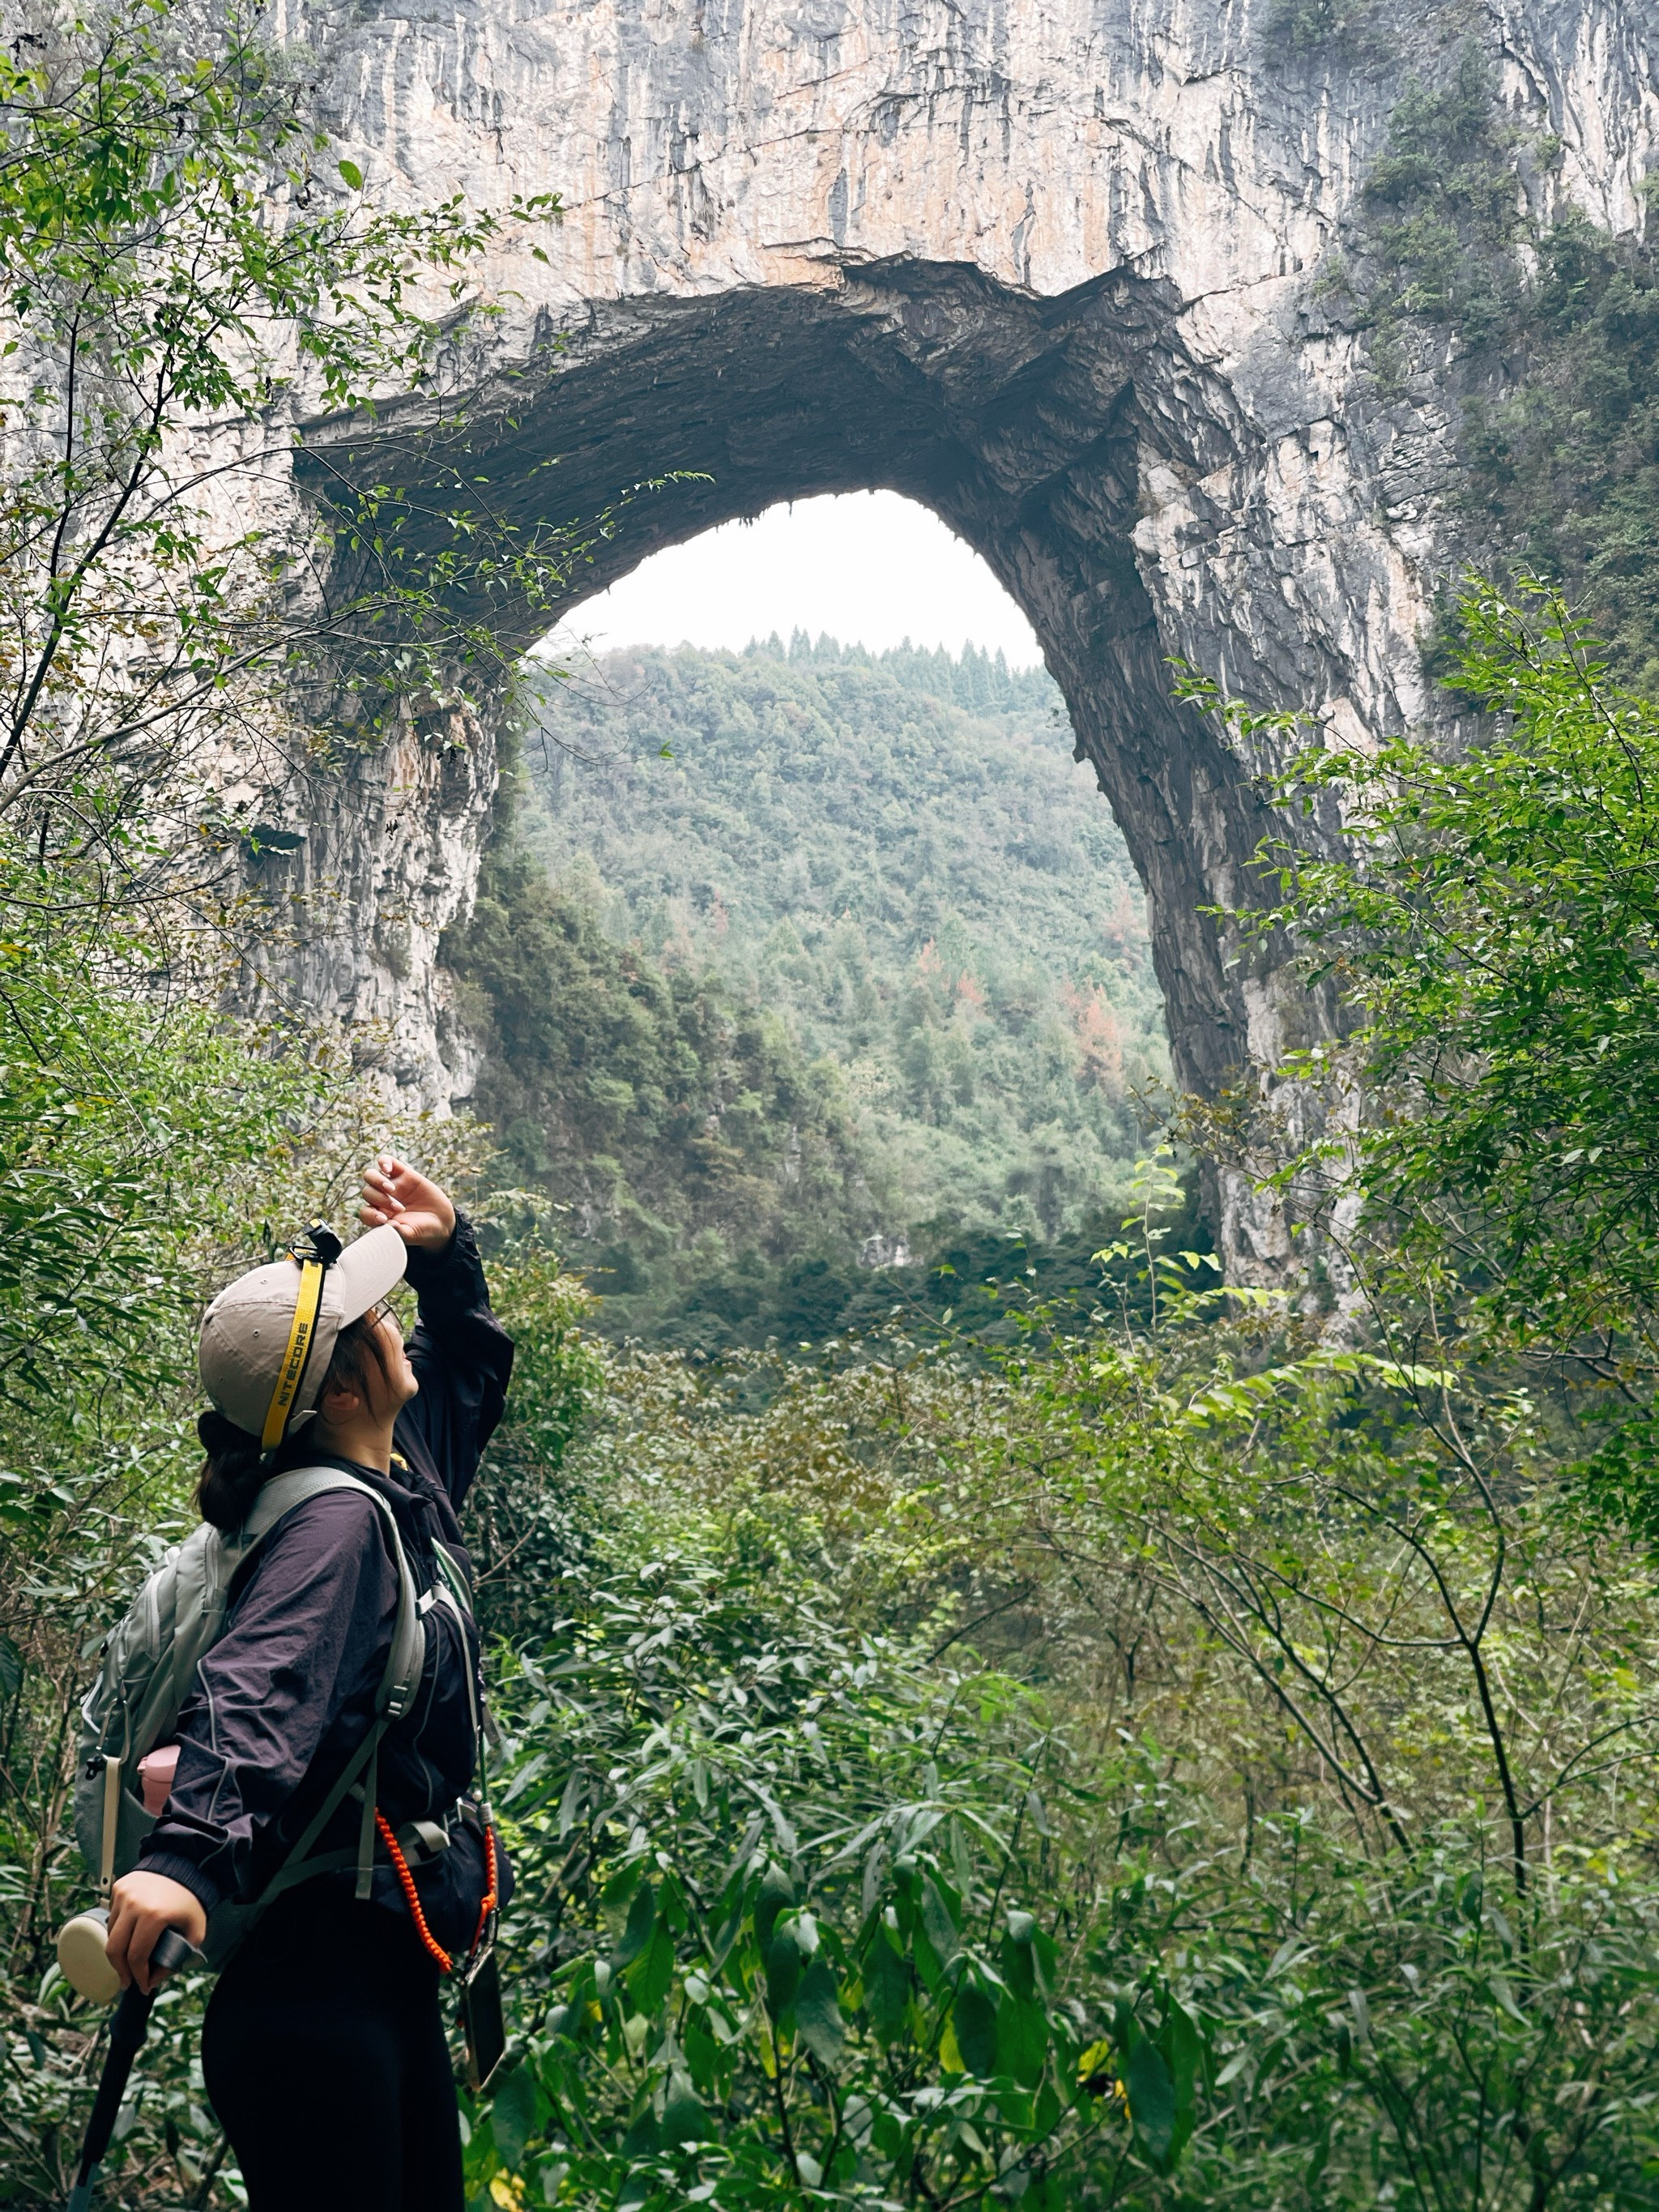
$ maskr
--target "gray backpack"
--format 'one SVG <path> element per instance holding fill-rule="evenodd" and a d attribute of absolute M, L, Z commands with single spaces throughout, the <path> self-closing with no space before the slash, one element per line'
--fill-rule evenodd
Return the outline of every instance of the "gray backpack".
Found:
<path fill-rule="evenodd" d="M 300 1504 L 329 1491 L 354 1488 L 372 1499 L 380 1512 L 396 1564 L 399 1595 L 392 1645 L 369 1732 L 258 1899 L 225 1901 L 210 1915 L 205 1951 L 210 1965 L 222 1965 L 267 1904 L 281 1891 L 317 1873 L 356 1864 L 358 1895 L 368 1895 L 375 1839 L 374 1811 L 379 1744 L 388 1726 L 408 1710 L 419 1685 L 426 1647 L 424 1615 L 433 1600 L 418 1595 L 391 1504 L 368 1485 L 337 1468 L 314 1467 L 284 1472 L 264 1483 L 242 1528 L 228 1533 L 204 1524 L 165 1557 L 106 1641 L 100 1673 L 84 1701 L 74 1801 L 75 1832 L 84 1859 L 106 1897 L 113 1881 L 137 1863 L 138 1847 L 155 1820 L 143 1806 L 138 1762 L 173 1735 L 200 1660 L 222 1632 L 230 1583 L 279 1519 Z M 356 1791 L 363 1800 L 358 1850 L 312 1857 L 313 1846 L 346 1796 Z"/>

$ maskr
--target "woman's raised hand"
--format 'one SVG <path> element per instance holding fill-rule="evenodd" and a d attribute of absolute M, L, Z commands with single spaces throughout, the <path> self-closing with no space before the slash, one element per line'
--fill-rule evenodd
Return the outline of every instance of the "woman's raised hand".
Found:
<path fill-rule="evenodd" d="M 446 1248 L 454 1231 L 456 1214 L 453 1203 L 439 1186 L 392 1155 L 383 1155 L 363 1173 L 359 1220 L 368 1228 L 391 1224 L 408 1245 L 434 1252 Z"/>

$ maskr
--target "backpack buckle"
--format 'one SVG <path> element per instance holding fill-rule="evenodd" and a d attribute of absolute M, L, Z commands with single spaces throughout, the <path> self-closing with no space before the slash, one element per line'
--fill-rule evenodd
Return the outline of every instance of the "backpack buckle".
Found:
<path fill-rule="evenodd" d="M 447 1813 L 441 1821 L 424 1819 L 412 1820 L 402 1825 L 397 1831 L 397 1842 L 410 1865 L 424 1866 L 431 1864 L 450 1849 L 452 1841 Z"/>

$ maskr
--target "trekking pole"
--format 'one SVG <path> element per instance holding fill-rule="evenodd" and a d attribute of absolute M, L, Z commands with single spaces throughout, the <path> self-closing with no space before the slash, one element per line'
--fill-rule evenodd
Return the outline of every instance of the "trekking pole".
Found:
<path fill-rule="evenodd" d="M 88 2212 L 100 2165 L 109 2145 L 136 2058 L 145 2038 L 156 1990 L 145 1995 L 134 1982 L 123 1993 L 112 2025 L 110 2040 L 84 2141 L 76 2182 L 68 2201 L 68 2212 Z M 159 1937 L 149 1957 L 152 1973 L 172 1972 L 200 1956 L 177 1929 L 169 1928 Z"/>

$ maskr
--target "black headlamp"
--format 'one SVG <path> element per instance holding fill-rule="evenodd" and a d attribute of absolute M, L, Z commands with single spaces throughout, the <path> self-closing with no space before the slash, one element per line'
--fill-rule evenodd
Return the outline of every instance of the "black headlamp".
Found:
<path fill-rule="evenodd" d="M 288 1249 L 291 1255 L 302 1265 L 310 1261 L 321 1267 L 325 1271 L 338 1261 L 344 1249 L 342 1240 L 324 1223 L 315 1220 L 302 1232 L 293 1239 Z"/>

